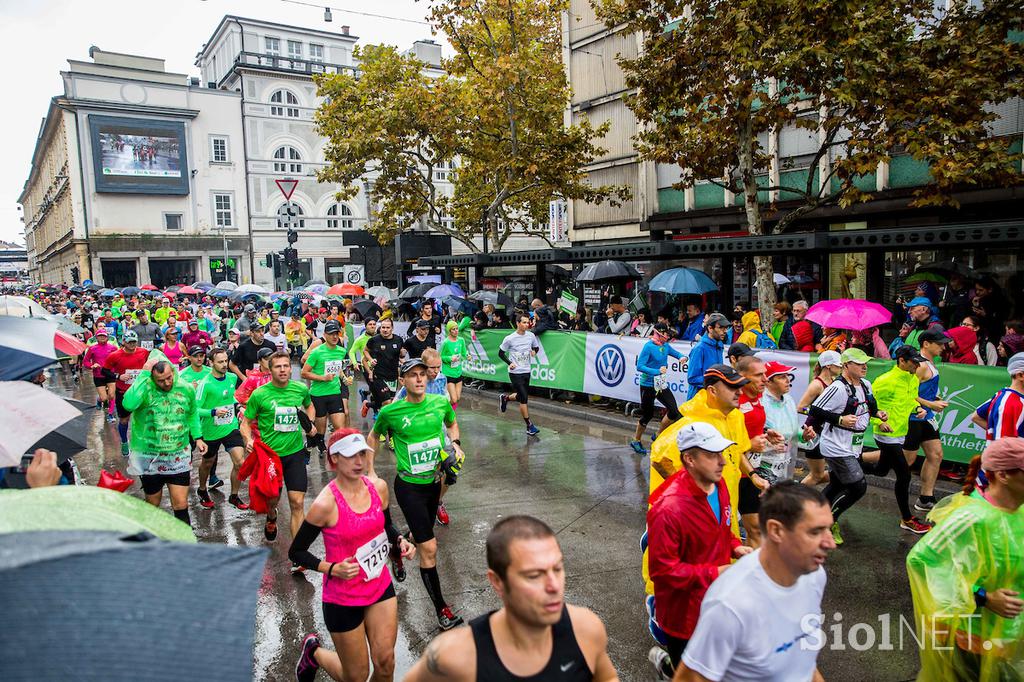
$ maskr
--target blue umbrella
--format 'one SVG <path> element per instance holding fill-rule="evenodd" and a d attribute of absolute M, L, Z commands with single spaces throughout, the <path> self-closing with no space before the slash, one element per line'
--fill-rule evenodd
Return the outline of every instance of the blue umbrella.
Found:
<path fill-rule="evenodd" d="M 718 291 L 718 287 L 704 272 L 690 268 L 681 267 L 667 270 L 660 273 L 651 280 L 648 290 L 674 294 L 691 294 L 698 295 Z"/>
<path fill-rule="evenodd" d="M 132 286 L 121 288 L 120 293 L 125 296 L 133 296 L 139 294 L 141 290 L 138 287 Z"/>
<path fill-rule="evenodd" d="M 0 380 L 5 381 L 19 380 L 36 374 L 39 370 L 57 362 L 53 341 L 58 325 L 52 321 L 4 315 L 0 317 Z"/>
<path fill-rule="evenodd" d="M 454 297 L 465 298 L 465 293 L 457 284 L 441 284 L 428 289 L 423 297 L 434 299 L 442 299 L 448 297 Z"/>
<path fill-rule="evenodd" d="M 463 313 L 463 314 L 472 315 L 478 309 L 476 303 L 475 303 L 464 298 L 450 296 L 442 300 L 445 306 L 446 304 L 451 310 Z"/>
<path fill-rule="evenodd" d="M 99 292 L 99 296 L 106 298 L 112 298 L 120 294 L 120 292 L 114 289 L 104 289 Z"/>

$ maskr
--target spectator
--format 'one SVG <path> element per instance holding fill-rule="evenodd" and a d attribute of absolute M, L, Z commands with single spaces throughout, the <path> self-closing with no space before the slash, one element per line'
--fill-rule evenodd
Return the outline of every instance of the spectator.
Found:
<path fill-rule="evenodd" d="M 760 315 L 759 311 L 750 311 L 742 316 L 743 332 L 737 340 L 737 342 L 746 344 L 752 348 L 767 349 L 777 349 L 778 347 L 773 338 L 762 329 Z"/>
<path fill-rule="evenodd" d="M 743 333 L 744 330 L 742 320 L 743 314 L 734 311 L 729 319 L 730 319 L 730 326 L 727 332 L 725 343 L 730 344 L 735 343 Z"/>
<path fill-rule="evenodd" d="M 976 295 L 972 302 L 972 313 L 979 316 L 982 327 L 990 338 L 993 338 L 1003 331 L 1003 323 L 1010 308 L 1009 304 L 995 280 L 989 275 L 981 275 L 975 285 Z"/>
<path fill-rule="evenodd" d="M 831 351 L 842 352 L 847 348 L 848 342 L 846 334 L 841 330 L 825 327 L 823 331 L 821 342 L 817 344 L 816 349 L 819 352 Z"/>
<path fill-rule="evenodd" d="M 792 328 L 794 338 L 795 350 L 803 352 L 813 352 L 817 343 L 819 343 L 823 333 L 822 328 L 815 322 L 805 319 L 808 309 L 808 303 L 802 299 L 792 303 L 792 313 L 794 321 Z"/>
<path fill-rule="evenodd" d="M 916 297 L 906 304 L 908 316 L 908 320 L 901 328 L 898 336 L 889 346 L 890 356 L 894 357 L 897 349 L 904 345 L 909 345 L 920 350 L 919 335 L 925 331 L 932 329 L 940 331 L 944 330 L 937 317 L 933 314 L 931 301 L 925 297 Z"/>
<path fill-rule="evenodd" d="M 796 350 L 792 328 L 794 321 L 791 311 L 791 307 L 789 303 L 784 300 L 775 304 L 772 311 L 773 321 L 770 330 L 770 334 L 778 348 L 785 350 Z"/>
<path fill-rule="evenodd" d="M 704 373 L 713 365 L 723 363 L 724 341 L 729 328 L 729 323 L 725 316 L 720 313 L 713 313 L 707 317 L 707 331 L 691 349 L 688 357 L 687 372 L 688 393 L 687 400 L 692 399 L 704 386 Z"/>
<path fill-rule="evenodd" d="M 624 334 L 628 332 L 632 319 L 630 313 L 626 310 L 624 300 L 620 297 L 613 297 L 610 302 L 607 312 L 608 320 L 608 333 L 615 334 Z"/>
<path fill-rule="evenodd" d="M 857 331 L 852 331 L 851 341 L 850 345 L 861 350 L 871 357 L 883 359 L 889 359 L 889 353 L 888 348 L 881 336 L 878 327 L 872 327 L 865 330 Z"/>
<path fill-rule="evenodd" d="M 971 328 L 959 326 L 948 330 L 947 335 L 953 340 L 946 347 L 943 353 L 943 361 L 948 363 L 978 365 L 978 358 L 976 354 L 977 335 Z"/>
<path fill-rule="evenodd" d="M 650 337 L 654 326 L 651 322 L 651 312 L 647 309 L 642 309 L 637 312 L 637 316 L 632 325 L 630 335 L 642 338 L 646 338 Z"/>
<path fill-rule="evenodd" d="M 998 357 L 999 355 L 998 365 L 1003 367 L 1007 366 L 1009 358 L 1021 352 L 1024 352 L 1024 335 L 1013 333 L 1003 335 L 997 349 Z"/>
<path fill-rule="evenodd" d="M 590 309 L 582 305 L 578 306 L 576 314 L 572 319 L 570 323 L 570 329 L 576 331 L 593 331 Z"/>
<path fill-rule="evenodd" d="M 975 292 L 969 281 L 962 275 L 954 272 L 950 277 L 946 290 L 944 299 L 939 302 L 940 309 L 946 313 L 946 319 L 950 325 L 954 325 L 972 312 L 972 301 L 975 296 Z"/>
<path fill-rule="evenodd" d="M 482 310 L 474 313 L 471 328 L 474 332 L 478 332 L 490 327 L 490 320 L 487 314 Z"/>
<path fill-rule="evenodd" d="M 537 334 L 554 329 L 560 329 L 554 311 L 550 306 L 546 306 L 541 300 L 535 298 L 531 304 L 533 315 L 533 333 Z"/>
<path fill-rule="evenodd" d="M 989 366 L 997 366 L 999 357 L 996 347 L 985 335 L 979 324 L 979 319 L 973 315 L 965 315 L 960 325 L 974 331 L 977 336 L 977 341 L 974 351 L 978 359 L 978 364 Z"/>
<path fill-rule="evenodd" d="M 680 313 L 678 329 L 679 333 L 679 339 L 685 341 L 696 341 L 699 336 L 703 333 L 705 322 L 705 316 L 697 302 L 690 302 L 686 304 L 685 313 Z"/>

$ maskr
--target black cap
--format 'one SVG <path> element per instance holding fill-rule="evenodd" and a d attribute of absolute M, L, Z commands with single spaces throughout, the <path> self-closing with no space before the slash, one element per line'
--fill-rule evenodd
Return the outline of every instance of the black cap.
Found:
<path fill-rule="evenodd" d="M 945 332 L 939 329 L 930 329 L 921 333 L 918 338 L 920 343 L 928 342 L 942 344 L 952 343 L 953 339 L 946 335 Z"/>
<path fill-rule="evenodd" d="M 430 320 L 426 320 L 421 318 L 421 319 L 417 320 L 415 324 L 415 328 L 428 328 L 432 327 L 434 323 Z"/>
<path fill-rule="evenodd" d="M 746 344 L 737 342 L 732 344 L 729 348 L 727 354 L 728 357 L 739 357 L 754 356 L 755 352 Z"/>
<path fill-rule="evenodd" d="M 425 363 L 422 359 L 416 358 L 412 358 L 403 363 L 400 370 L 400 375 L 403 376 L 407 373 L 413 369 L 417 367 L 426 367 Z"/>
<path fill-rule="evenodd" d="M 273 354 L 275 350 L 268 348 L 264 347 L 257 350 L 257 359 L 260 360 L 264 358 L 268 357 Z"/>
<path fill-rule="evenodd" d="M 341 329 L 339 322 L 335 320 L 330 320 L 325 324 L 324 329 L 324 333 L 339 333 Z"/>
<path fill-rule="evenodd" d="M 667 324 L 663 323 L 657 323 L 653 326 L 653 330 L 659 333 L 665 335 L 669 335 L 669 328 Z"/>
<path fill-rule="evenodd" d="M 250 324 L 249 331 L 265 331 L 265 325 L 259 322 L 255 321 Z"/>
<path fill-rule="evenodd" d="M 206 354 L 206 350 L 203 346 L 197 345 L 192 345 L 188 350 L 189 356 L 200 354 Z"/>
<path fill-rule="evenodd" d="M 898 348 L 894 356 L 896 360 L 912 361 L 916 363 L 924 363 L 926 360 L 917 349 L 911 346 L 905 345 Z"/>
<path fill-rule="evenodd" d="M 710 386 L 719 382 L 723 382 L 732 387 L 737 388 L 749 383 L 749 380 L 742 376 L 733 368 L 724 364 L 716 364 L 709 367 L 705 372 L 703 376 L 705 386 Z"/>

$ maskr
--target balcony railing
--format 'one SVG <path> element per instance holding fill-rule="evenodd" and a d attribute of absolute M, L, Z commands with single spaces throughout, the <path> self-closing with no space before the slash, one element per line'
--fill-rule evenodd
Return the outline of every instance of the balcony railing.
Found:
<path fill-rule="evenodd" d="M 240 52 L 236 57 L 235 66 L 244 66 L 284 73 L 303 74 L 311 76 L 317 74 L 335 74 L 345 72 L 350 72 L 354 73 L 357 69 L 353 66 L 328 63 L 320 61 L 277 55 L 273 55 L 250 52 Z"/>

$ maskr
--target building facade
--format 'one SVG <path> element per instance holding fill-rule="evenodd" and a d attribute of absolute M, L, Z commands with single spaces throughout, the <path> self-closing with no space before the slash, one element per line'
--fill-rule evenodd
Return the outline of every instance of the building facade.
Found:
<path fill-rule="evenodd" d="M 10 242 L 0 241 L 0 283 L 20 283 L 27 282 L 29 277 L 27 251 L 25 246 Z"/>
<path fill-rule="evenodd" d="M 110 287 L 151 282 L 160 287 L 203 280 L 234 279 L 247 271 L 250 255 L 238 94 L 201 87 L 183 74 L 167 73 L 162 59 L 91 50 L 91 61 L 69 60 L 69 69 L 63 73 L 64 93 L 54 98 L 40 129 L 30 174 L 19 201 L 23 206 L 28 254 L 33 279 L 44 282 L 69 282 L 91 280 Z"/>

